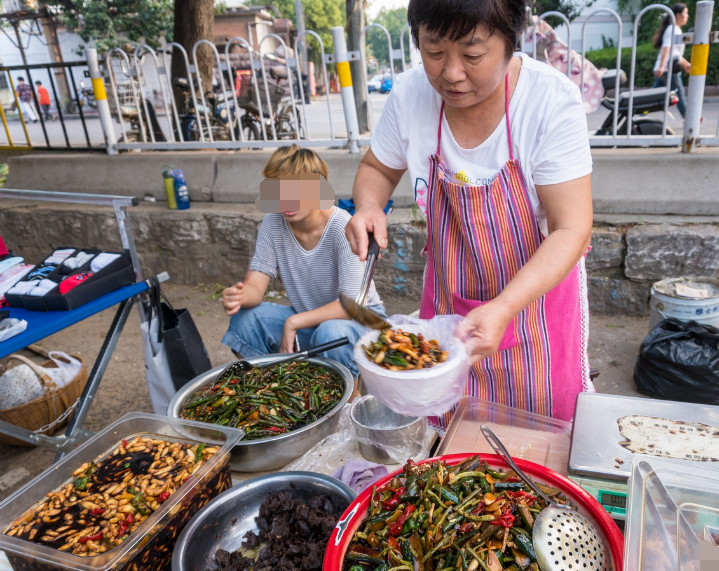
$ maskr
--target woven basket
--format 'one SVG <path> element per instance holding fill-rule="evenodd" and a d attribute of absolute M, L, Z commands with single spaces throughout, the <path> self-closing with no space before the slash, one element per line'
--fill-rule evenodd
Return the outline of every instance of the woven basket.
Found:
<path fill-rule="evenodd" d="M 26 364 L 36 373 L 46 395 L 28 403 L 0 411 L 0 419 L 11 424 L 33 431 L 53 422 L 75 403 L 82 393 L 88 377 L 83 361 L 79 356 L 72 355 L 81 362 L 82 366 L 79 372 L 73 380 L 62 388 L 58 388 L 54 381 L 39 367 L 35 363 L 20 355 L 15 354 L 8 357 L 8 365 L 11 360 L 17 360 Z M 19 446 L 32 447 L 33 445 L 0 433 L 0 443 L 10 444 Z M 43 433 L 52 436 L 58 429 L 66 424 L 71 415 L 67 419 Z M 49 360 L 42 364 L 42 368 L 57 368 L 55 361 Z"/>

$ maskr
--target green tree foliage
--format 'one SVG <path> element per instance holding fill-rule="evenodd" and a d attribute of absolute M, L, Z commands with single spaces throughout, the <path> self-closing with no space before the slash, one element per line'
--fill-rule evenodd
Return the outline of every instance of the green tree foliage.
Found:
<path fill-rule="evenodd" d="M 392 42 L 392 49 L 399 49 L 400 45 L 400 34 L 403 27 L 407 21 L 407 9 L 403 7 L 389 10 L 383 8 L 372 22 L 383 25 L 389 32 Z M 384 66 L 389 65 L 389 51 L 387 38 L 383 30 L 376 28 L 370 28 L 367 33 L 366 38 L 367 54 L 373 56 L 377 59 L 380 66 Z M 409 60 L 409 32 L 406 32 L 404 40 L 405 60 Z M 401 71 L 401 61 L 395 61 L 394 65 Z"/>
<path fill-rule="evenodd" d="M 331 54 L 334 50 L 331 34 L 332 27 L 345 25 L 345 2 L 341 0 L 301 0 L 305 16 L 306 29 L 314 31 L 321 37 L 326 54 Z M 272 4 L 279 9 L 283 17 L 296 22 L 295 0 L 275 0 Z M 321 64 L 318 41 L 310 36 L 307 42 L 309 59 L 316 64 Z"/>
<path fill-rule="evenodd" d="M 134 43 L 141 42 L 155 48 L 160 46 L 163 39 L 171 42 L 173 26 L 173 0 L 46 0 L 42 3 L 58 15 L 59 20 L 71 31 L 77 32 L 85 42 L 94 41 L 98 50 L 103 51 L 130 41 Z"/>
<path fill-rule="evenodd" d="M 539 15 L 551 11 L 556 11 L 562 13 L 571 21 L 575 19 L 581 12 L 584 8 L 591 7 L 597 0 L 529 0 L 528 4 L 533 15 Z M 561 19 L 556 17 L 551 17 L 546 20 L 549 25 L 553 27 L 557 27 L 563 23 Z M 621 1 L 631 1 L 629 0 L 618 0 Z"/>
<path fill-rule="evenodd" d="M 640 23 L 638 36 L 640 44 L 650 42 L 655 32 L 659 28 L 663 15 L 666 13 L 657 9 L 650 11 L 643 15 Z M 687 5 L 690 18 L 688 24 L 682 28 L 686 31 L 690 30 L 694 25 L 694 19 L 696 12 L 696 5 L 698 0 L 681 0 Z M 641 0 L 640 10 L 652 4 L 664 4 L 669 7 L 673 6 L 678 0 Z M 631 0 L 617 0 L 617 5 L 620 11 L 629 12 Z M 719 11 L 715 5 L 711 29 L 715 30 L 719 29 Z"/>

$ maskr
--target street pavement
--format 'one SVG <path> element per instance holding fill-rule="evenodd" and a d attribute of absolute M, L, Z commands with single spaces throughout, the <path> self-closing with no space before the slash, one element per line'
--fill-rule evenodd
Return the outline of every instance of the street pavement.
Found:
<path fill-rule="evenodd" d="M 330 95 L 331 125 L 326 100 L 322 97 L 305 107 L 306 119 L 302 116 L 302 123 L 309 126 L 309 137 L 315 139 L 329 139 L 333 131 L 336 138 L 346 138 L 346 129 L 341 99 L 339 95 Z M 99 146 L 103 144 L 103 136 L 101 126 L 96 114 L 86 116 L 87 139 L 79 116 L 65 117 L 65 130 L 70 147 L 86 147 L 88 138 L 91 146 Z M 704 101 L 703 112 L 704 120 L 699 131 L 706 136 L 716 136 L 719 119 L 719 98 L 713 97 Z M 45 123 L 45 131 L 51 147 L 65 147 L 67 143 L 60 120 Z M 377 124 L 388 96 L 374 92 L 370 97 L 373 125 Z M 596 111 L 587 115 L 587 126 L 591 134 L 602 124 L 611 111 L 601 107 Z M 33 146 L 47 146 L 41 122 L 26 125 Z M 21 123 L 17 120 L 8 123 L 14 145 L 25 145 L 26 141 Z M 675 107 L 671 107 L 667 124 L 677 134 L 683 134 L 684 122 Z M 158 119 L 168 140 L 170 136 L 168 121 L 164 115 L 160 115 Z M 0 144 L 7 144 L 7 135 L 0 129 Z M 115 131 L 119 138 L 121 132 L 119 122 L 114 122 Z M 662 111 L 648 115 L 661 119 L 663 115 Z M 297 110 L 301 115 L 303 111 L 301 106 Z M 130 129 L 129 123 L 125 123 L 126 130 Z"/>

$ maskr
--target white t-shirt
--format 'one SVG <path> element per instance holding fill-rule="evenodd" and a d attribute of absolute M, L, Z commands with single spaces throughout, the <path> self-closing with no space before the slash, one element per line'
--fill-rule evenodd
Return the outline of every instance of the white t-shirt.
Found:
<path fill-rule="evenodd" d="M 675 25 L 674 28 L 674 44 L 672 50 L 673 54 L 673 58 L 679 57 L 683 57 L 685 45 L 681 40 L 683 33 L 680 27 Z M 658 71 L 660 64 L 662 51 L 670 46 L 672 39 L 671 25 L 667 27 L 662 37 L 662 43 L 654 67 L 654 71 Z M 669 57 L 665 64 L 665 72 L 668 68 L 671 71 L 672 64 Z"/>
<path fill-rule="evenodd" d="M 587 122 L 578 87 L 555 69 L 524 54 L 514 54 L 523 60 L 517 85 L 510 102 L 510 120 L 514 157 L 520 161 L 534 212 L 543 234 L 548 235 L 545 213 L 534 186 L 556 184 L 580 178 L 592 172 L 592 159 L 589 146 Z M 429 158 L 436 150 L 441 97 L 430 84 L 422 67 L 415 67 L 397 76 L 378 124 L 371 137 L 371 149 L 380 162 L 392 169 L 408 169 L 417 203 L 422 212 L 426 212 L 425 200 L 429 174 Z M 502 119 L 493 133 L 478 148 L 464 149 L 456 143 L 444 116 L 442 125 L 441 156 L 444 163 L 455 175 L 456 180 L 473 185 L 490 184 L 509 159 L 506 119 Z"/>

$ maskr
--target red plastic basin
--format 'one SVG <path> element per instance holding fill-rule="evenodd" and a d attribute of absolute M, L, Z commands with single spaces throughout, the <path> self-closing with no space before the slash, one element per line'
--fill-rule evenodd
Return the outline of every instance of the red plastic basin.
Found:
<path fill-rule="evenodd" d="M 624 540 L 619 528 L 606 511 L 592 496 L 572 481 L 554 471 L 540 465 L 519 459 L 514 459 L 518 466 L 529 476 L 539 482 L 561 490 L 577 506 L 579 511 L 595 525 L 609 551 L 613 571 L 623 571 Z M 371 487 L 357 497 L 353 503 L 348 506 L 330 537 L 323 564 L 323 571 L 341 571 L 345 554 L 356 531 L 366 517 L 372 489 Z M 452 466 L 476 455 L 464 453 L 443 456 L 418 462 L 422 464 L 440 459 Z M 508 468 L 498 455 L 480 454 L 481 458 L 494 468 Z M 403 470 L 398 470 L 379 480 L 376 484 L 378 490 Z"/>

